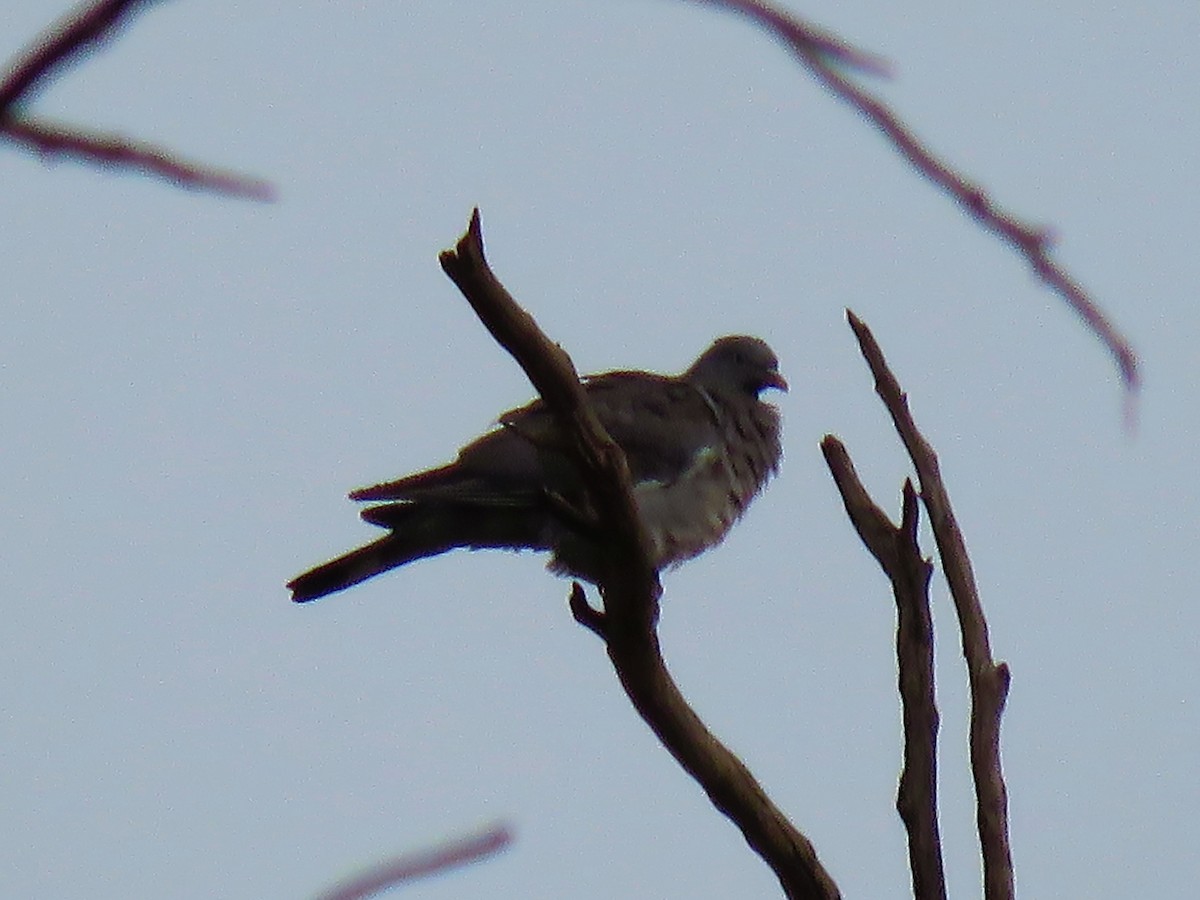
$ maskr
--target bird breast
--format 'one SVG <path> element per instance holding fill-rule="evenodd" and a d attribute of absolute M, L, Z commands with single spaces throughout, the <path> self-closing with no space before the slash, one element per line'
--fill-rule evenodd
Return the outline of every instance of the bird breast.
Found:
<path fill-rule="evenodd" d="M 688 467 L 672 482 L 648 481 L 635 486 L 635 498 L 653 548 L 655 566 L 662 568 L 683 562 L 720 542 L 776 470 L 781 456 L 778 414 L 772 405 L 757 402 L 739 409 L 722 409 L 716 440 L 698 449 Z"/>

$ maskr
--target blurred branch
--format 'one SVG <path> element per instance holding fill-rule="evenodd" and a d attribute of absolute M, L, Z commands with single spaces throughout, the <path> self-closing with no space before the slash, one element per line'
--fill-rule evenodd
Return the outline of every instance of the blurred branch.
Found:
<path fill-rule="evenodd" d="M 904 737 L 904 761 L 895 805 L 906 827 L 914 898 L 918 900 L 945 900 L 946 892 L 937 813 L 937 741 L 939 718 L 935 700 L 933 634 L 928 590 L 932 567 L 921 555 L 917 540 L 919 506 L 910 480 L 904 481 L 902 523 L 897 528 L 869 496 L 840 440 L 828 434 L 820 445 L 852 523 L 892 583 L 898 616 L 896 637 L 900 695 L 902 700 Z"/>
<path fill-rule="evenodd" d="M 796 15 L 759 0 L 690 0 L 699 3 L 719 7 L 744 16 L 774 34 L 786 44 L 804 64 L 812 67 L 814 56 L 820 65 L 837 64 L 856 69 L 864 73 L 882 76 L 890 74 L 891 66 L 885 58 L 852 45 L 833 34 Z"/>
<path fill-rule="evenodd" d="M 54 78 L 62 69 L 113 35 L 116 28 L 142 7 L 149 5 L 148 0 L 100 0 L 67 17 L 40 39 L 10 66 L 9 74 L 0 84 L 0 136 L 45 156 L 66 156 L 108 167 L 142 170 L 186 187 L 263 201 L 274 198 L 274 188 L 266 181 L 185 161 L 165 149 L 117 136 L 49 123 L 19 113 L 31 94 Z"/>
<path fill-rule="evenodd" d="M 448 841 L 429 850 L 403 855 L 375 866 L 340 883 L 319 896 L 317 900 L 363 900 L 397 885 L 422 877 L 439 873 L 477 861 L 505 849 L 512 841 L 511 831 L 504 824 L 495 824 L 476 834 Z"/>
<path fill-rule="evenodd" d="M 56 156 L 72 157 L 102 165 L 146 171 L 184 187 L 209 190 L 213 192 L 263 201 L 274 200 L 275 188 L 266 181 L 184 160 L 165 149 L 148 144 L 132 142 L 118 135 L 88 133 L 78 129 L 59 127 L 40 121 L 10 119 L 0 122 L 0 135 L 18 144 L 24 145 L 47 157 Z"/>
<path fill-rule="evenodd" d="M 971 693 L 970 756 L 977 801 L 977 822 L 983 861 L 985 897 L 989 900 L 1010 900 L 1014 895 L 1013 872 L 1008 832 L 1007 795 L 1001 767 L 999 746 L 1001 718 L 1009 689 L 1010 673 L 1006 664 L 993 661 L 987 625 L 967 551 L 942 479 L 936 454 L 918 430 L 908 408 L 907 399 L 889 368 L 873 335 L 862 321 L 847 309 L 848 320 L 875 379 L 876 390 L 885 405 L 917 471 L 922 501 L 926 507 L 959 622 Z"/>
<path fill-rule="evenodd" d="M 604 431 L 591 409 L 569 356 L 542 333 L 530 315 L 520 308 L 492 273 L 484 255 L 478 209 L 456 247 L 439 255 L 443 269 L 458 287 L 494 338 L 518 361 L 572 443 L 585 482 L 589 485 L 602 534 L 606 534 L 604 574 L 597 584 L 605 605 L 602 612 L 588 606 L 581 587 L 573 586 L 570 604 L 575 619 L 602 637 L 621 684 L 639 713 L 682 767 L 699 782 L 715 806 L 738 825 L 746 839 L 776 873 L 788 897 L 827 900 L 841 896 L 810 843 L 773 804 L 745 766 L 711 734 L 685 701 L 663 663 L 655 627 L 661 587 L 649 557 L 647 537 L 637 512 L 624 454 Z"/>
<path fill-rule="evenodd" d="M 946 192 L 974 219 L 1022 254 L 1039 279 L 1071 306 L 1115 358 L 1127 389 L 1133 390 L 1139 387 L 1138 360 L 1130 344 L 1076 279 L 1050 257 L 1053 243 L 1049 230 L 1025 222 L 998 206 L 985 191 L 943 160 L 939 159 L 886 103 L 851 81 L 839 67 L 852 68 L 872 74 L 886 74 L 887 66 L 877 57 L 859 50 L 811 24 L 763 0 L 692 0 L 743 14 L 782 39 L 822 85 L 865 117 L 921 175 Z"/>
<path fill-rule="evenodd" d="M 82 7 L 75 14 L 69 14 L 31 47 L 13 64 L 9 75 L 0 86 L 0 111 L 18 103 L 41 82 L 47 81 L 56 69 L 77 60 L 80 55 L 114 33 L 117 26 L 143 6 L 149 5 L 149 0 L 100 0 L 91 5 Z"/>

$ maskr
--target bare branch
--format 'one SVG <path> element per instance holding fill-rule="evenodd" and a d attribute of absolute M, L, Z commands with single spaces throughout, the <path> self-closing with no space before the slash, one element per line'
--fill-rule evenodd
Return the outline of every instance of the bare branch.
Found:
<path fill-rule="evenodd" d="M 886 73 L 886 64 L 763 0 L 692 0 L 742 13 L 780 37 L 825 88 L 854 108 L 878 129 L 921 175 L 951 196 L 971 217 L 1023 255 L 1039 279 L 1071 306 L 1114 356 L 1127 389 L 1135 390 L 1139 385 L 1138 360 L 1130 344 L 1074 277 L 1050 257 L 1052 242 L 1048 230 L 1023 221 L 998 206 L 985 191 L 932 152 L 888 105 L 850 80 L 838 66 L 855 68 L 875 74 Z"/>
<path fill-rule="evenodd" d="M 819 862 L 811 844 L 773 804 L 745 766 L 711 734 L 685 701 L 663 663 L 655 628 L 661 587 L 647 551 L 648 542 L 634 502 L 625 456 L 603 430 L 590 408 L 567 353 L 548 339 L 495 278 L 484 257 L 478 210 L 455 250 L 442 252 L 440 262 L 496 340 L 517 359 L 573 444 L 584 480 L 589 486 L 602 534 L 606 534 L 604 573 L 598 584 L 605 607 L 602 614 L 587 605 L 581 588 L 571 590 L 571 609 L 577 620 L 604 638 L 617 675 L 635 707 L 675 759 L 699 782 L 716 807 L 737 824 L 747 841 L 775 871 L 788 897 L 831 900 L 840 896 L 835 884 Z"/>
<path fill-rule="evenodd" d="M 606 532 L 611 535 L 614 553 L 610 555 L 606 583 L 617 588 L 613 597 L 606 597 L 606 608 L 617 604 L 626 620 L 652 628 L 657 618 L 660 589 L 656 571 L 650 563 L 649 541 L 638 515 L 625 456 L 604 430 L 591 409 L 569 356 L 541 332 L 533 318 L 520 308 L 492 272 L 484 256 L 479 211 L 475 209 L 467 232 L 454 248 L 441 253 L 438 260 L 497 342 L 515 358 L 573 443 L 586 483 L 591 486 L 600 522 L 607 524 Z"/>
<path fill-rule="evenodd" d="M 94 162 L 104 166 L 142 170 L 187 188 L 208 190 L 216 193 L 263 201 L 275 200 L 275 188 L 270 182 L 226 170 L 217 169 L 181 159 L 165 149 L 148 144 L 129 141 L 121 136 L 86 132 L 25 119 L 0 122 L 0 137 L 26 146 L 47 157 L 64 156 Z"/>
<path fill-rule="evenodd" d="M 45 156 L 66 156 L 109 167 L 134 169 L 157 175 L 184 187 L 208 190 L 227 195 L 265 201 L 274 199 L 274 188 L 266 181 L 182 160 L 164 149 L 111 134 L 102 134 L 18 116 L 15 111 L 27 101 L 30 94 L 99 43 L 112 36 L 116 28 L 142 7 L 149 5 L 149 0 L 100 0 L 69 16 L 43 36 L 10 67 L 10 73 L 0 84 L 0 136 Z"/>
<path fill-rule="evenodd" d="M 977 819 L 983 862 L 986 900 L 1010 900 L 1014 895 L 1012 860 L 1008 834 L 1007 797 L 999 751 L 1000 723 L 1011 677 L 1007 665 L 993 661 L 986 622 L 967 551 L 942 479 L 936 454 L 918 430 L 908 408 L 907 399 L 885 361 L 880 348 L 866 325 L 847 309 L 847 317 L 875 379 L 876 390 L 885 405 L 918 473 L 922 500 L 927 509 L 941 561 L 957 611 L 971 694 L 970 755 L 977 800 Z"/>
<path fill-rule="evenodd" d="M 918 505 L 910 480 L 904 483 L 902 524 L 897 528 L 868 496 L 841 441 L 828 434 L 822 442 L 822 451 L 841 494 L 847 512 L 860 537 L 891 580 L 898 613 L 897 648 L 899 690 L 902 701 L 904 737 L 904 765 L 899 782 L 896 807 L 906 827 L 914 897 L 918 900 L 945 900 L 946 894 L 937 812 L 937 740 L 939 717 L 935 702 L 933 636 L 928 589 L 932 567 L 922 556 L 917 542 Z"/>
<path fill-rule="evenodd" d="M 589 604 L 585 591 L 581 584 L 576 580 L 573 584 L 568 600 L 569 608 L 576 622 L 590 630 L 603 640 L 607 641 L 605 616 L 603 611 L 596 609 Z"/>
<path fill-rule="evenodd" d="M 86 50 L 111 35 L 124 19 L 138 11 L 138 7 L 149 5 L 148 0 L 101 0 L 67 17 L 41 37 L 13 64 L 9 75 L 0 86 L 0 111 L 5 111 L 22 100 L 40 81 L 48 80 L 55 70 L 76 59 Z"/>
<path fill-rule="evenodd" d="M 703 4 L 719 7 L 743 15 L 777 36 L 807 65 L 812 65 L 810 57 L 817 56 L 824 60 L 853 68 L 865 73 L 880 76 L 890 75 L 891 69 L 889 62 L 881 56 L 854 46 L 835 35 L 798 16 L 758 0 L 690 0 Z"/>
<path fill-rule="evenodd" d="M 474 862 L 501 851 L 512 842 L 510 829 L 502 824 L 494 824 L 478 833 L 449 841 L 429 850 L 404 855 L 378 865 L 337 885 L 319 896 L 318 900 L 362 900 L 402 883 L 426 876 L 436 874 Z"/>

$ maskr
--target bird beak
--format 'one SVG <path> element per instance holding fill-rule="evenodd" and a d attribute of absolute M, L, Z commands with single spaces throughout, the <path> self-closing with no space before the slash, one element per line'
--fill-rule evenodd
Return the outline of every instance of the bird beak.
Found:
<path fill-rule="evenodd" d="M 785 393 L 789 391 L 789 386 L 785 378 L 778 371 L 771 371 L 764 383 L 764 387 L 774 387 Z"/>

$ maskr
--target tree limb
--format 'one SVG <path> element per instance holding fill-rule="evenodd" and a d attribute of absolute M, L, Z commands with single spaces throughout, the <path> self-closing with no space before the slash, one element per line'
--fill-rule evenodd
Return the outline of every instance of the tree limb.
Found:
<path fill-rule="evenodd" d="M 985 897 L 989 900 L 1010 900 L 1014 895 L 1013 871 L 1007 819 L 1007 794 L 1002 772 L 999 747 L 1001 718 L 1009 689 L 1010 673 L 1006 664 L 993 661 L 987 625 L 967 551 L 942 479 L 936 453 L 916 428 L 906 398 L 867 326 L 847 309 L 847 317 L 875 379 L 876 390 L 885 405 L 918 473 L 922 500 L 926 508 L 959 621 L 963 653 L 966 660 L 971 697 L 970 754 L 977 801 L 977 823 L 983 861 Z"/>
<path fill-rule="evenodd" d="M 604 604 L 603 613 L 589 607 L 578 584 L 572 590 L 570 606 L 577 620 L 603 638 L 621 684 L 639 713 L 682 767 L 698 781 L 716 807 L 736 823 L 751 846 L 774 869 L 788 898 L 831 900 L 840 896 L 832 879 L 819 863 L 813 846 L 773 804 L 746 767 L 711 734 L 685 701 L 663 663 L 655 627 L 661 588 L 648 551 L 648 541 L 636 508 L 624 454 L 604 431 L 591 409 L 568 355 L 545 336 L 496 279 L 484 257 L 478 210 L 474 211 L 467 233 L 453 249 L 440 254 L 440 263 L 496 340 L 518 361 L 570 440 L 603 532 L 609 536 L 602 549 L 605 559 L 598 585 Z"/>
<path fill-rule="evenodd" d="M 266 201 L 274 198 L 274 187 L 266 181 L 189 162 L 164 149 L 116 135 L 98 133 L 41 121 L 17 113 L 33 93 L 89 50 L 112 36 L 117 27 L 141 8 L 149 5 L 149 0 L 99 0 L 69 16 L 42 37 L 9 67 L 9 73 L 0 84 L 0 136 L 45 156 L 65 156 L 116 168 L 127 168 L 149 172 L 186 187 L 209 190 L 226 195 Z"/>
<path fill-rule="evenodd" d="M 996 235 L 1023 256 L 1039 279 L 1069 304 L 1112 354 L 1127 388 L 1135 391 L 1139 385 L 1138 361 L 1131 345 L 1075 278 L 1051 258 L 1052 242 L 1050 230 L 1024 222 L 995 203 L 985 190 L 943 160 L 938 158 L 887 104 L 849 79 L 841 68 L 854 68 L 874 75 L 886 74 L 887 66 L 880 58 L 854 47 L 814 25 L 763 0 L 691 0 L 743 14 L 781 39 L 825 88 L 852 107 L 888 139 L 896 150 L 925 178 L 953 198 L 979 224 Z"/>
<path fill-rule="evenodd" d="M 828 434 L 820 446 L 840 492 L 848 515 L 864 543 L 891 580 L 898 616 L 896 636 L 899 690 L 902 702 L 904 738 L 904 765 L 900 776 L 896 805 L 906 828 L 914 899 L 919 900 L 945 900 L 946 893 L 937 808 L 937 739 L 939 719 L 935 701 L 933 635 L 928 588 L 932 569 L 917 545 L 918 505 L 912 483 L 904 481 L 902 524 L 897 528 L 868 496 L 841 441 Z"/>

